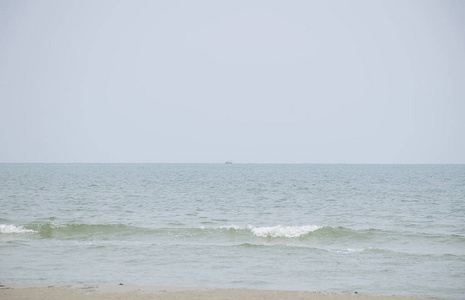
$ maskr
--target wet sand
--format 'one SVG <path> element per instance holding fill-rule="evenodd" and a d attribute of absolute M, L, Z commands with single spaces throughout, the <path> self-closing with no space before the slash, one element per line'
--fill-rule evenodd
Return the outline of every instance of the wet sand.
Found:
<path fill-rule="evenodd" d="M 439 299 L 437 298 L 420 298 L 397 296 L 382 296 L 366 295 L 358 293 L 343 294 L 294 291 L 260 290 L 244 289 L 215 289 L 184 287 L 142 286 L 116 285 L 94 285 L 76 284 L 68 285 L 62 284 L 58 285 L 16 284 L 11 284 L 5 283 L 0 285 L 0 300 L 20 300 L 30 299 L 39 300 L 43 299 L 52 300 L 60 300 L 64 299 L 73 300 L 85 300 L 89 299 L 98 300 L 123 299 L 131 300 L 160 299 L 168 300 L 189 299 L 197 300 L 230 299 L 252 300 L 259 299 L 275 300 L 282 299 L 339 300 L 400 300 Z"/>

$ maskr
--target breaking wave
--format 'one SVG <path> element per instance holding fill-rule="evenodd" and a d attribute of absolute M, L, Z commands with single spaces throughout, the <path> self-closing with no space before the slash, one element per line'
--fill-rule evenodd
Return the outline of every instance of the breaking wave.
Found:
<path fill-rule="evenodd" d="M 257 227 L 250 225 L 245 227 L 237 226 L 231 225 L 233 226 L 229 226 L 219 227 L 226 229 L 243 230 L 250 231 L 254 236 L 261 237 L 266 237 L 281 238 L 279 237 L 288 238 L 296 238 L 304 236 L 308 234 L 324 227 L 324 226 L 315 225 L 293 226 L 287 226 L 281 225 L 266 227 Z"/>
<path fill-rule="evenodd" d="M 41 223 L 22 226 L 0 224 L 0 233 L 35 233 L 44 238 L 57 238 L 61 239 L 86 238 L 105 238 L 131 236 L 138 235 L 161 236 L 166 236 L 176 238 L 189 238 L 201 236 L 215 236 L 222 235 L 226 237 L 237 236 L 246 236 L 260 238 L 270 238 L 299 239 L 311 236 L 319 237 L 324 236 L 330 237 L 331 236 L 336 237 L 356 234 L 362 230 L 353 229 L 342 227 L 334 227 L 322 225 L 307 225 L 297 226 L 291 225 L 259 226 L 249 225 L 243 226 L 233 225 L 214 227 L 206 227 L 202 226 L 194 227 L 181 227 L 149 228 L 133 226 L 122 224 L 70 224 Z"/>
<path fill-rule="evenodd" d="M 297 226 L 297 225 L 256 226 L 252 225 L 202 226 L 172 226 L 157 228 L 142 227 L 123 224 L 60 224 L 48 222 L 25 225 L 23 226 L 16 225 L 0 224 L 0 234 L 30 234 L 37 237 L 64 240 L 127 240 L 139 239 L 148 241 L 171 242 L 178 242 L 187 241 L 197 243 L 221 241 L 228 241 L 228 243 L 253 243 L 257 239 L 261 240 L 266 239 L 264 242 L 276 241 L 278 243 L 312 243 L 316 242 L 320 245 L 339 243 L 365 242 L 374 243 L 393 241 L 402 237 L 424 243 L 429 241 L 440 243 L 461 243 L 465 240 L 463 236 L 416 234 L 409 232 L 388 231 L 374 228 L 358 229 L 340 226 L 338 227 L 310 224 Z M 352 249 L 347 251 L 358 251 Z"/>
<path fill-rule="evenodd" d="M 4 224 L 0 224 L 0 234 L 18 234 L 31 233 L 35 233 L 36 231 L 29 229 L 27 229 L 21 226 L 10 225 Z"/>

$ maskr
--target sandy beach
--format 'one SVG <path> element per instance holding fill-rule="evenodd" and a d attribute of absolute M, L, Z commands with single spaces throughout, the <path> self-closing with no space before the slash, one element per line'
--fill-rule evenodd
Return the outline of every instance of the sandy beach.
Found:
<path fill-rule="evenodd" d="M 100 300 L 111 299 L 141 300 L 148 299 L 163 299 L 167 300 L 186 299 L 248 299 L 252 300 L 257 299 L 300 299 L 323 300 L 391 300 L 440 299 L 438 298 L 421 298 L 397 296 L 382 296 L 366 295 L 358 293 L 350 293 L 344 294 L 292 291 L 263 290 L 241 289 L 215 289 L 184 287 L 144 286 L 114 285 L 91 285 L 79 284 L 61 285 L 15 284 L 0 284 L 0 299 L 17 300 L 30 299 L 39 300 L 43 299 L 52 300 L 59 300 L 63 299 L 74 300 L 79 300 L 96 299 Z"/>

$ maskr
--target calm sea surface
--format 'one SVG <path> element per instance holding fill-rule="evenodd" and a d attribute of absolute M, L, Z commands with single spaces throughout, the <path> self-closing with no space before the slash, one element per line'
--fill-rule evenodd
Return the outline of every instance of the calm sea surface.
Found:
<path fill-rule="evenodd" d="M 93 283 L 248 288 L 405 295 L 465 299 L 465 165 L 358 165 L 176 164 L 0 164 L 0 281 L 28 283 Z"/>

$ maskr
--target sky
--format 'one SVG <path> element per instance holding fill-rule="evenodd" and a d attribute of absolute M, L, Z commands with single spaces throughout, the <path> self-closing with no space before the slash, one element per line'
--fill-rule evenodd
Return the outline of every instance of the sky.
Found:
<path fill-rule="evenodd" d="M 243 0 L 181 1 L 0 0 L 0 162 L 87 163 L 223 163 L 228 159 L 236 163 L 433 163 L 465 163 L 465 1 L 398 0 L 380 1 Z"/>

